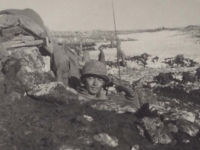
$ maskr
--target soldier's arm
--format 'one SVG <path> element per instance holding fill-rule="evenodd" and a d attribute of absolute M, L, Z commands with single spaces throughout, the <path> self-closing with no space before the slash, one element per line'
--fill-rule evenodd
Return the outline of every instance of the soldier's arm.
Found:
<path fill-rule="evenodd" d="M 132 101 L 134 105 L 138 108 L 140 108 L 139 100 L 138 96 L 134 94 L 132 89 L 123 85 L 117 85 L 116 88 L 117 91 L 120 92 L 124 92 L 125 94 L 126 99 Z"/>

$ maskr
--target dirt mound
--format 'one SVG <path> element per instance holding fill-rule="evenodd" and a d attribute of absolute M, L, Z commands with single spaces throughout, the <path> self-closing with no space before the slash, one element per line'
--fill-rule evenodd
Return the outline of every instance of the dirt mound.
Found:
<path fill-rule="evenodd" d="M 105 111 L 99 111 L 94 109 L 87 104 L 83 105 L 73 102 L 68 105 L 61 105 L 39 101 L 35 101 L 26 96 L 21 99 L 16 101 L 11 101 L 4 95 L 1 99 L 0 108 L 1 126 L 0 131 L 2 135 L 0 139 L 1 145 L 0 144 L 1 149 L 30 149 L 57 150 L 71 148 L 95 150 L 109 149 L 130 150 L 132 146 L 139 145 L 140 149 L 148 150 L 165 149 L 181 149 L 183 144 L 185 149 L 191 149 L 192 147 L 198 149 L 200 146 L 197 138 L 192 138 L 181 132 L 173 136 L 179 142 L 175 145 L 154 145 L 145 138 L 140 135 L 136 127 L 136 123 L 139 120 L 132 114 L 117 114 L 113 112 Z M 94 139 L 94 136 L 101 133 L 105 133 L 118 139 L 118 146 L 113 148 L 106 145 L 102 145 Z M 185 144 L 181 143 L 185 139 L 189 139 L 191 143 Z M 92 122 L 87 120 L 88 116 L 92 118 Z"/>

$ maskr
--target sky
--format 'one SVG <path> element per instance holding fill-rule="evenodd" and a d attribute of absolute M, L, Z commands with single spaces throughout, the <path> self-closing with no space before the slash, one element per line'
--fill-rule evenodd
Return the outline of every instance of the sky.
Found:
<path fill-rule="evenodd" d="M 100 30 L 114 30 L 114 25 L 112 9 L 112 0 L 0 0 L 0 10 L 8 9 L 12 8 L 19 9 L 30 8 L 36 11 L 42 18 L 46 26 L 50 27 L 50 30 L 63 31 L 73 31 Z M 189 25 L 200 25 L 200 0 L 113 0 L 114 4 L 115 16 L 117 30 L 129 30 L 146 29 L 150 29 L 162 27 L 183 27 Z"/>

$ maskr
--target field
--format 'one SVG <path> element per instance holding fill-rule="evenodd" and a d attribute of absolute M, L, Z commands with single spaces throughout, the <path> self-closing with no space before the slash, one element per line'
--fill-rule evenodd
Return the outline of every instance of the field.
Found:
<path fill-rule="evenodd" d="M 154 32 L 149 32 L 135 33 L 129 34 L 119 35 L 119 38 L 122 39 L 132 38 L 138 40 L 136 41 L 130 41 L 122 42 L 122 49 L 125 53 L 128 56 L 141 55 L 139 54 L 145 53 L 149 54 L 153 56 L 157 56 L 162 59 L 164 58 L 173 57 L 177 55 L 178 54 L 183 54 L 185 57 L 190 58 L 196 61 L 200 62 L 200 42 L 198 38 L 197 37 L 193 37 L 191 33 L 190 32 L 186 32 L 179 30 L 166 30 L 162 31 Z M 106 60 L 112 60 L 116 59 L 116 49 L 107 49 L 105 50 L 104 50 L 106 58 Z M 97 59 L 98 51 L 94 51 L 96 52 L 91 52 L 91 55 L 93 59 Z"/>

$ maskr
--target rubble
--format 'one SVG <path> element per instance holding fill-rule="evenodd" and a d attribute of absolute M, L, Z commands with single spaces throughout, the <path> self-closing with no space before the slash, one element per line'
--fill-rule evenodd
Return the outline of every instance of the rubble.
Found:
<path fill-rule="evenodd" d="M 173 140 L 169 133 L 165 130 L 164 125 L 160 120 L 159 118 L 150 118 L 146 117 L 142 119 L 142 123 L 145 129 L 150 137 L 150 140 L 155 144 L 167 144 L 172 143 Z"/>
<path fill-rule="evenodd" d="M 135 113 L 136 112 L 138 108 L 134 106 L 131 102 L 127 101 L 123 101 L 122 99 L 122 101 L 110 100 L 97 100 L 93 102 L 90 102 L 92 107 L 98 110 L 114 111 L 119 114 L 121 114 L 127 112 Z"/>
<path fill-rule="evenodd" d="M 110 137 L 108 134 L 102 133 L 101 134 L 95 135 L 94 134 L 94 139 L 99 142 L 103 144 L 107 145 L 111 147 L 115 147 L 118 146 L 118 139 L 114 137 Z"/>
<path fill-rule="evenodd" d="M 196 136 L 199 131 L 199 126 L 198 126 L 194 123 L 192 123 L 186 120 L 182 120 L 180 119 L 176 121 L 176 124 L 180 131 L 181 130 L 183 132 L 184 132 L 190 135 L 191 136 Z"/>
<path fill-rule="evenodd" d="M 169 116 L 165 116 L 164 119 L 166 121 L 175 121 L 179 119 L 183 119 L 188 121 L 193 122 L 195 121 L 195 114 L 191 112 L 179 110 L 175 111 L 177 112 L 172 112 L 171 114 L 169 110 L 170 115 Z"/>
<path fill-rule="evenodd" d="M 171 123 L 170 123 L 168 124 L 167 125 L 168 131 L 171 132 L 177 133 L 178 131 L 178 127 L 175 125 Z"/>
<path fill-rule="evenodd" d="M 174 57 L 162 59 L 157 56 L 151 56 L 150 54 L 144 53 L 138 56 L 127 56 L 126 59 L 127 67 L 130 68 L 135 69 L 152 68 L 174 68 L 189 67 L 193 67 L 198 66 L 198 63 L 192 60 L 193 59 L 186 58 L 182 55 L 178 55 Z M 108 61 L 106 62 L 109 69 L 109 70 L 113 70 L 118 67 L 117 62 L 113 61 Z M 112 72 L 114 71 L 109 71 Z"/>
<path fill-rule="evenodd" d="M 93 118 L 87 115 L 82 116 L 88 121 L 91 122 L 93 121 Z"/>
<path fill-rule="evenodd" d="M 140 149 L 139 145 L 136 145 L 132 147 L 131 150 L 139 150 Z"/>
<path fill-rule="evenodd" d="M 181 142 L 188 144 L 187 143 L 191 142 L 189 140 L 185 139 Z"/>
<path fill-rule="evenodd" d="M 69 146 L 64 145 L 60 147 L 59 150 L 80 150 L 82 149 L 78 148 L 70 146 Z"/>

